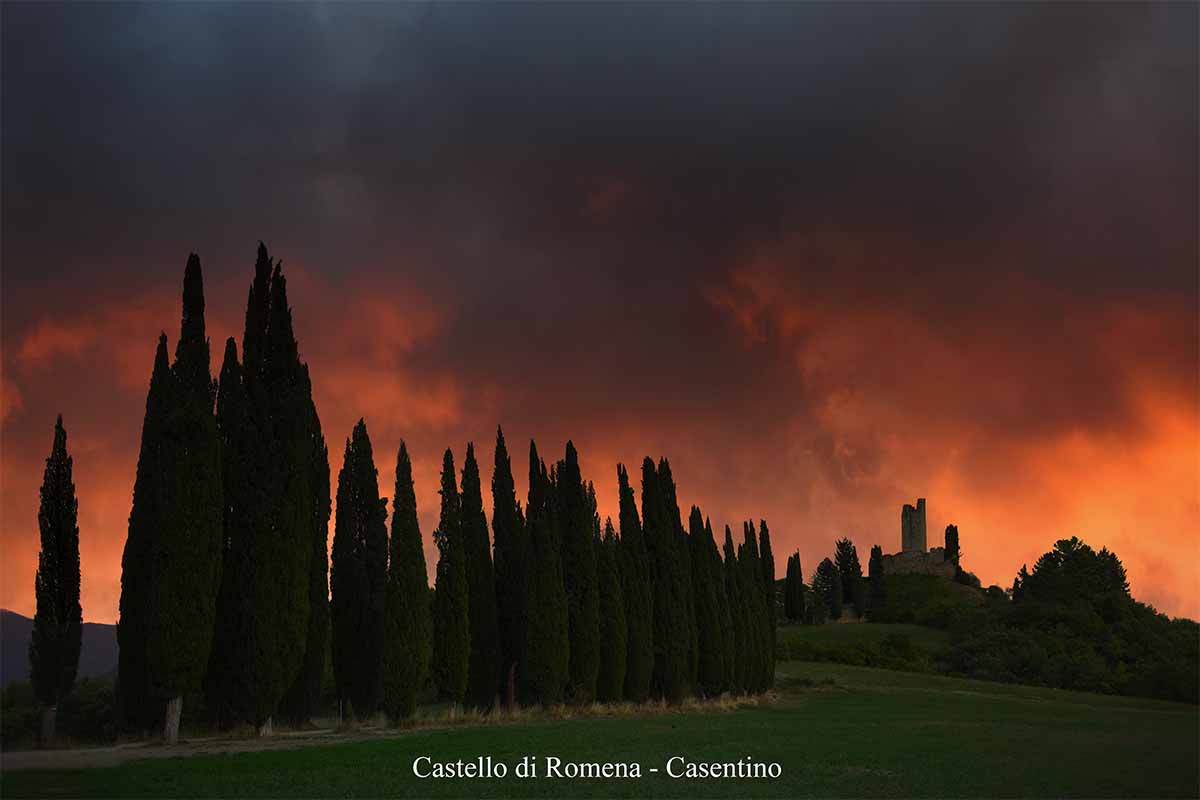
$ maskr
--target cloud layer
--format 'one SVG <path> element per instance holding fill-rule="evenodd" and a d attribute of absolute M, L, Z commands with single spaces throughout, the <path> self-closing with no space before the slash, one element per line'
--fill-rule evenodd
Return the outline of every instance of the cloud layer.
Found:
<path fill-rule="evenodd" d="M 37 544 L 37 490 L 56 412 L 64 412 L 79 490 L 85 618 L 112 621 L 147 382 L 158 330 L 177 336 L 181 271 L 190 249 L 203 257 L 212 340 L 238 335 L 258 239 L 284 260 L 303 358 L 308 360 L 336 476 L 343 440 L 359 416 L 367 418 L 387 495 L 401 437 L 412 452 L 423 532 L 433 530 L 440 451 L 474 440 L 489 461 L 496 424 L 504 425 L 522 485 L 529 436 L 549 455 L 573 438 L 606 513 L 616 514 L 615 463 L 670 456 L 684 504 L 699 503 L 716 525 L 766 517 L 780 557 L 798 547 L 808 573 L 841 536 L 898 549 L 900 504 L 928 497 L 931 534 L 957 522 L 968 568 L 1001 585 L 1063 535 L 1114 548 L 1127 564 L 1135 595 L 1173 614 L 1200 615 L 1198 463 L 1197 8 L 1184 5 L 578 5 L 5 5 L 3 9 L 2 432 L 0 605 L 30 613 Z"/>

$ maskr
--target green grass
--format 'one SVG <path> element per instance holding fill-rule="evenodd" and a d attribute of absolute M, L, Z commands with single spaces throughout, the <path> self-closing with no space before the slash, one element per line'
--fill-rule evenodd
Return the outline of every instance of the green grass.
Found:
<path fill-rule="evenodd" d="M 2 775 L 0 792 L 5 798 L 81 796 L 132 797 L 190 796 L 309 797 L 315 796 L 544 797 L 796 797 L 800 796 L 889 797 L 941 796 L 1196 797 L 1200 789 L 1197 761 L 1200 708 L 1166 702 L 1075 693 L 839 665 L 791 662 L 779 664 L 777 702 L 731 711 L 636 717 L 589 718 L 412 732 L 393 738 L 284 751 L 145 760 L 103 769 L 64 771 L 19 771 Z M 417 780 L 411 772 L 413 758 L 428 754 L 442 761 L 488 755 L 511 764 L 528 754 L 583 761 L 632 761 L 662 769 L 667 758 L 678 753 L 694 760 L 731 761 L 750 754 L 756 761 L 777 761 L 784 771 L 778 780 L 672 780 L 661 773 L 634 780 Z"/>

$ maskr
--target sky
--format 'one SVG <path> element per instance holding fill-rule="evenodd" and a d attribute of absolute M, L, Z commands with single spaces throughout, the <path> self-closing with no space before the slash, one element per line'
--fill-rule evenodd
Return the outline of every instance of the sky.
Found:
<path fill-rule="evenodd" d="M 715 526 L 767 519 L 779 574 L 798 548 L 806 578 L 846 535 L 865 559 L 871 545 L 899 550 L 901 505 L 927 498 L 931 547 L 950 522 L 959 526 L 964 564 L 986 584 L 1010 585 L 1017 570 L 1070 535 L 1117 551 L 1136 597 L 1171 615 L 1200 616 L 1200 347 L 1197 5 L 1191 4 L 279 4 L 4 4 L 1 8 L 0 229 L 0 606 L 33 615 L 38 491 L 57 413 L 63 413 L 78 493 L 84 619 L 113 622 L 146 393 L 158 332 L 178 338 L 183 269 L 190 251 L 202 257 L 212 352 L 240 333 L 258 241 L 283 261 L 302 358 L 309 364 L 335 481 L 347 435 L 365 417 L 388 497 L 401 438 L 410 450 L 430 576 L 441 452 L 475 442 L 487 487 L 497 424 L 503 426 L 523 499 L 529 438 L 548 459 L 573 439 L 604 514 L 617 517 L 616 464 L 669 457 L 684 511 L 697 503 Z"/>

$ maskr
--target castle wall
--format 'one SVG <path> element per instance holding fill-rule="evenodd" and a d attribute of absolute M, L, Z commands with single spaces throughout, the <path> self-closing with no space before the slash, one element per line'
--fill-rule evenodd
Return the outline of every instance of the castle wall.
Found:
<path fill-rule="evenodd" d="M 939 547 L 925 552 L 904 551 L 882 557 L 883 573 L 887 575 L 906 574 L 914 574 L 933 575 L 953 579 L 956 573 L 955 564 L 944 560 L 944 549 Z"/>

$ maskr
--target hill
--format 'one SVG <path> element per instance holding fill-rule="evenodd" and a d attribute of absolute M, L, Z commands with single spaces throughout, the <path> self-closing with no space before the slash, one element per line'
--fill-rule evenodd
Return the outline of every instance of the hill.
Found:
<path fill-rule="evenodd" d="M 364 730 L 353 740 L 331 734 L 296 748 L 204 755 L 211 741 L 172 749 L 146 748 L 146 758 L 106 768 L 72 769 L 85 763 L 65 751 L 6 755 L 2 786 L 4 797 L 319 796 L 526 797 L 597 796 L 716 797 L 968 797 L 973 796 L 1196 797 L 1199 788 L 1200 708 L 1169 702 L 1088 694 L 828 664 L 780 663 L 776 698 L 735 709 L 537 720 L 391 732 Z M 782 770 L 776 779 L 675 779 L 666 775 L 667 761 L 675 755 L 696 762 L 777 762 Z M 421 780 L 413 775 L 413 761 L 422 755 L 445 763 L 488 756 L 511 767 L 506 778 Z M 632 762 L 641 766 L 641 778 L 547 778 L 543 771 L 548 755 L 573 763 Z M 538 779 L 516 779 L 512 767 L 528 754 L 542 764 Z M 59 763 L 55 770 L 11 770 L 23 758 L 27 764 Z"/>
<path fill-rule="evenodd" d="M 29 665 L 28 650 L 33 624 L 32 619 L 5 609 L 0 609 L 0 687 L 7 687 L 12 683 L 27 680 L 29 676 Z M 83 626 L 79 672 L 78 677 L 101 677 L 116 670 L 118 655 L 115 625 L 85 622 Z"/>

